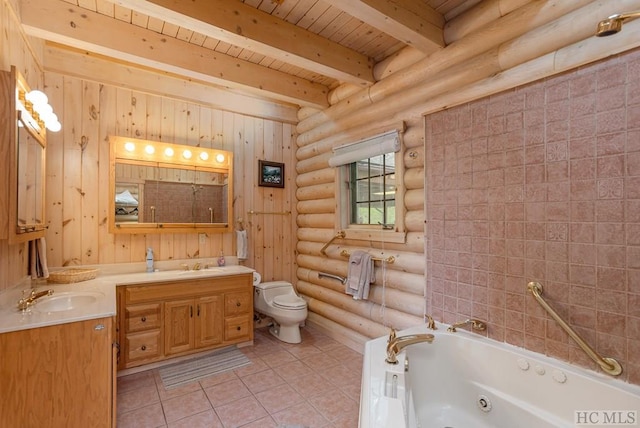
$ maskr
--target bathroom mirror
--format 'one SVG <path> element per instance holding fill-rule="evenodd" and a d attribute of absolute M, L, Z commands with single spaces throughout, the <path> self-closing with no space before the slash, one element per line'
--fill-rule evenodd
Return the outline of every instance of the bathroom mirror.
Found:
<path fill-rule="evenodd" d="M 121 137 L 111 137 L 110 211 L 111 215 L 110 228 L 111 233 L 214 232 L 226 232 L 231 230 L 232 166 L 233 154 L 227 151 Z"/>
<path fill-rule="evenodd" d="M 18 111 L 17 128 L 17 183 L 16 234 L 26 233 L 44 229 L 44 189 L 45 167 L 45 140 L 22 116 Z"/>

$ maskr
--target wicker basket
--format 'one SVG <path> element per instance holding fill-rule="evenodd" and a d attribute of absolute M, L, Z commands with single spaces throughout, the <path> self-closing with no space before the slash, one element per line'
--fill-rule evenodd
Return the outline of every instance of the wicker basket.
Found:
<path fill-rule="evenodd" d="M 52 272 L 49 275 L 48 281 L 56 283 L 74 283 L 89 280 L 96 278 L 97 273 L 98 269 L 80 268 L 72 268 L 60 271 Z"/>

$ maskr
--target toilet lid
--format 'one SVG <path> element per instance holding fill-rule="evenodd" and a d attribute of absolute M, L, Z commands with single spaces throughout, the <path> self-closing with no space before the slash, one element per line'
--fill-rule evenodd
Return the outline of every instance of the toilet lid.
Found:
<path fill-rule="evenodd" d="M 291 294 L 281 295 L 274 297 L 273 302 L 274 306 L 286 309 L 302 309 L 306 307 L 306 301 L 298 296 Z"/>

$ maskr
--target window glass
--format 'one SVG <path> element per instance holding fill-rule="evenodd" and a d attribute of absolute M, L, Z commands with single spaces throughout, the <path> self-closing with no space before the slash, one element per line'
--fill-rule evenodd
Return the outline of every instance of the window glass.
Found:
<path fill-rule="evenodd" d="M 389 153 L 376 156 L 349 164 L 350 211 L 351 215 L 350 224 L 361 225 L 373 225 L 391 229 L 394 227 L 396 217 L 395 202 L 396 192 L 395 169 L 395 153 Z"/>

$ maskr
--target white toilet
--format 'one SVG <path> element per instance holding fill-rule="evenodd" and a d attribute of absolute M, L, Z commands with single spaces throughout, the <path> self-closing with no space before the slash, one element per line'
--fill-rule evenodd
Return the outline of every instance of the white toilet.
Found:
<path fill-rule="evenodd" d="M 254 281 L 254 309 L 261 314 L 271 317 L 274 321 L 275 325 L 268 330 L 276 337 L 283 342 L 295 344 L 301 342 L 300 325 L 307 317 L 307 302 L 296 294 L 292 284 L 287 282 L 281 281 L 268 282 L 262 283 L 258 279 Z"/>

